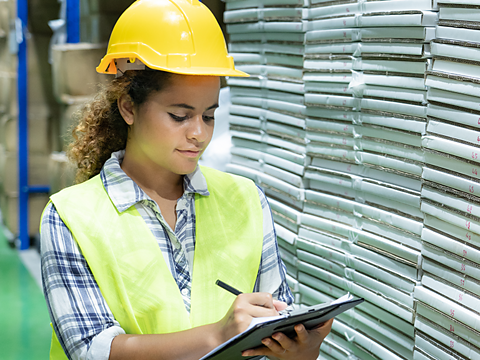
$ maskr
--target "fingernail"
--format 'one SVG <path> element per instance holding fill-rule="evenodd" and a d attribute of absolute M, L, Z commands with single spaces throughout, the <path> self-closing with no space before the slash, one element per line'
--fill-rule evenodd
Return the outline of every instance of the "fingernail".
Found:
<path fill-rule="evenodd" d="M 262 343 L 265 345 L 269 345 L 270 344 L 270 340 L 269 339 L 266 339 L 262 340 Z"/>
<path fill-rule="evenodd" d="M 242 352 L 242 356 L 250 356 L 251 352 L 250 354 L 250 351 L 247 350 Z"/>

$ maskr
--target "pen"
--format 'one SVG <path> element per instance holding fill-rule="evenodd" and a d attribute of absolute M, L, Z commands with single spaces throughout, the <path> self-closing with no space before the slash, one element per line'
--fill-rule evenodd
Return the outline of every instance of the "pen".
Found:
<path fill-rule="evenodd" d="M 229 285 L 218 279 L 217 280 L 215 284 L 228 291 L 233 294 L 237 296 L 243 293 Z M 286 309 L 278 312 L 281 315 L 289 314 L 291 310 L 288 310 Z"/>
<path fill-rule="evenodd" d="M 237 296 L 241 294 L 242 294 L 242 292 L 225 283 L 220 280 L 217 280 L 215 284 L 228 291 L 233 294 Z"/>

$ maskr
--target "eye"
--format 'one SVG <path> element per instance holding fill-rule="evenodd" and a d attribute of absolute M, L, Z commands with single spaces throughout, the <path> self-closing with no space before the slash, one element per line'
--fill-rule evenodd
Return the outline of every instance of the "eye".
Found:
<path fill-rule="evenodd" d="M 188 119 L 188 116 L 181 117 L 173 114 L 172 113 L 168 113 L 170 117 L 174 120 L 178 122 L 180 122 L 184 121 Z"/>
<path fill-rule="evenodd" d="M 204 121 L 208 122 L 209 121 L 213 121 L 215 119 L 214 116 L 208 116 L 204 115 L 203 117 Z"/>

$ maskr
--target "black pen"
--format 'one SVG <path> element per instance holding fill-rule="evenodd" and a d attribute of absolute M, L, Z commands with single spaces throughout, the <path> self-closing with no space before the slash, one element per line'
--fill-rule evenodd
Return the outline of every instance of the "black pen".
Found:
<path fill-rule="evenodd" d="M 233 294 L 237 296 L 241 294 L 242 294 L 242 292 L 225 283 L 220 280 L 217 280 L 215 284 L 228 291 Z"/>

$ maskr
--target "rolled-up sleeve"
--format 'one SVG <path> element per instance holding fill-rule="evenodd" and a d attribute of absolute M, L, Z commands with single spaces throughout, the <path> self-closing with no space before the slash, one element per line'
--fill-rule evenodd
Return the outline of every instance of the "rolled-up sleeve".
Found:
<path fill-rule="evenodd" d="M 293 304 L 294 298 L 288 285 L 286 279 L 286 268 L 281 259 L 278 247 L 272 214 L 266 197 L 261 188 L 257 186 L 263 213 L 263 234 L 264 234 L 262 255 L 254 291 L 259 292 L 268 292 L 272 294 L 274 298 L 287 303 L 289 305 Z"/>

